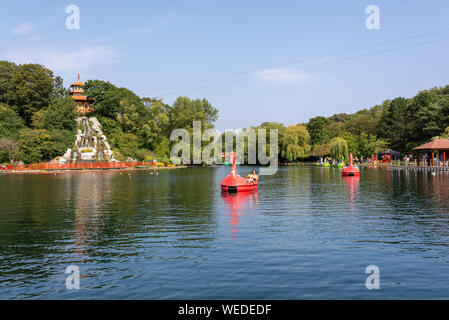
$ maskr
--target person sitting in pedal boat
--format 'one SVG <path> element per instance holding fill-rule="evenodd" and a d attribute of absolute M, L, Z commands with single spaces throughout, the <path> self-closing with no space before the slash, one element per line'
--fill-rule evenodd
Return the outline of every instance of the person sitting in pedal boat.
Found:
<path fill-rule="evenodd" d="M 248 182 L 249 183 L 253 182 L 257 182 L 258 180 L 258 176 L 256 170 L 252 170 L 252 172 L 246 177 Z"/>

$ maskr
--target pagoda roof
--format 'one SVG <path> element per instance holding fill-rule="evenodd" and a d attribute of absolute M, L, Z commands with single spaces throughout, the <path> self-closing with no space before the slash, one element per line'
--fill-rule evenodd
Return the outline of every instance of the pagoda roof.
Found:
<path fill-rule="evenodd" d="M 445 150 L 445 149 L 449 150 L 449 139 L 437 139 L 417 147 L 412 150 Z"/>
<path fill-rule="evenodd" d="M 94 98 L 90 98 L 86 96 L 80 95 L 73 95 L 72 98 L 77 101 L 95 101 L 95 99 Z"/>
<path fill-rule="evenodd" d="M 73 83 L 71 86 L 71 87 L 76 86 L 84 86 L 84 83 L 80 81 L 80 76 L 78 73 L 78 78 L 77 82 Z"/>

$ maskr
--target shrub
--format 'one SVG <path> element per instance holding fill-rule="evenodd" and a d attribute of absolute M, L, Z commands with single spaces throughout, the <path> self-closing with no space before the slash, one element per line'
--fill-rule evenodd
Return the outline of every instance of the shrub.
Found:
<path fill-rule="evenodd" d="M 142 161 L 152 161 L 152 160 L 157 158 L 157 157 L 155 153 L 147 149 L 140 149 L 136 151 L 136 156 L 137 160 Z"/>
<path fill-rule="evenodd" d="M 162 163 L 166 166 L 170 164 L 171 164 L 171 162 L 170 158 L 166 157 L 163 157 L 157 160 L 160 161 L 157 163 Z"/>

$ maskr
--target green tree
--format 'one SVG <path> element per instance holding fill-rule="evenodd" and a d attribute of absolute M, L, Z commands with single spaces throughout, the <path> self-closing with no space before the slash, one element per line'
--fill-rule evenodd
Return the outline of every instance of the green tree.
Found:
<path fill-rule="evenodd" d="M 44 129 L 27 129 L 22 130 L 18 143 L 20 152 L 19 153 L 19 158 L 26 163 L 36 163 L 40 162 L 44 160 L 51 160 L 51 155 L 50 157 L 52 146 L 52 138 L 48 131 Z"/>
<path fill-rule="evenodd" d="M 172 108 L 168 105 L 163 103 L 162 100 L 147 98 L 143 98 L 142 100 L 145 106 L 149 112 L 147 124 L 149 128 L 152 135 L 148 138 L 151 144 L 157 144 L 157 137 L 161 136 L 168 137 L 170 136 L 169 127 L 170 129 L 170 121 L 169 114 Z"/>
<path fill-rule="evenodd" d="M 67 130 L 51 130 L 51 131 L 44 129 L 31 129 L 28 128 L 21 130 L 19 139 L 17 142 L 18 145 L 17 160 L 21 160 L 27 163 L 37 163 L 51 160 L 65 153 L 68 148 L 73 145 L 73 133 Z"/>
<path fill-rule="evenodd" d="M 319 144 L 324 144 L 329 142 L 330 138 L 330 133 L 328 129 L 328 124 L 329 126 L 330 122 L 331 121 L 324 117 L 320 116 L 308 120 L 310 121 L 307 124 L 307 129 L 309 133 L 312 145 Z"/>
<path fill-rule="evenodd" d="M 9 96 L 14 90 L 14 86 L 12 81 L 13 75 L 18 68 L 18 66 L 14 63 L 6 61 L 0 61 L 0 102 L 7 104 L 9 104 Z"/>
<path fill-rule="evenodd" d="M 288 161 L 295 161 L 301 158 L 306 157 L 311 148 L 309 144 L 310 138 L 307 128 L 303 125 L 294 125 L 287 127 L 285 134 L 280 142 L 281 157 Z"/>
<path fill-rule="evenodd" d="M 321 157 L 326 156 L 330 154 L 330 149 L 329 144 L 322 144 L 320 145 L 314 145 L 311 154 L 313 156 Z"/>
<path fill-rule="evenodd" d="M 67 130 L 75 133 L 77 125 L 75 120 L 77 116 L 75 110 L 76 105 L 72 98 L 67 97 L 65 98 L 61 98 L 53 101 L 51 105 L 47 108 L 39 111 L 34 114 L 32 120 L 32 126 L 37 129 L 60 130 Z M 76 137 L 73 135 L 73 139 Z"/>
<path fill-rule="evenodd" d="M 256 129 L 256 141 L 259 141 L 259 136 L 260 138 L 259 132 L 259 128 L 266 130 L 265 136 L 266 138 L 265 144 L 266 146 L 266 154 L 267 156 L 271 156 L 271 144 L 270 137 L 272 130 L 276 130 L 277 131 L 278 139 L 278 160 L 282 160 L 282 143 L 285 139 L 285 135 L 287 131 L 287 127 L 285 127 L 282 123 L 272 122 L 264 122 L 258 128 L 254 128 Z"/>
<path fill-rule="evenodd" d="M 139 112 L 137 105 L 131 103 L 127 100 L 120 101 L 120 106 L 121 112 L 117 116 L 117 121 L 120 125 L 123 131 L 124 132 L 137 134 L 137 132 L 141 129 L 143 122 L 144 124 L 144 119 Z"/>
<path fill-rule="evenodd" d="M 86 82 L 84 87 L 86 96 L 97 99 L 94 106 L 98 114 L 104 117 L 115 119 L 121 114 L 125 112 L 123 108 L 124 106 L 133 105 L 137 109 L 139 113 L 145 113 L 145 108 L 139 97 L 133 92 L 125 88 L 118 88 L 109 82 L 98 80 L 90 80 Z M 122 102 L 126 100 L 126 105 Z"/>
<path fill-rule="evenodd" d="M 328 129 L 330 138 L 332 138 L 336 137 L 340 135 L 344 132 L 346 127 L 344 123 L 342 122 L 332 122 L 328 125 Z"/>
<path fill-rule="evenodd" d="M 436 95 L 430 91 L 426 90 L 427 91 L 422 91 L 410 100 L 408 108 L 407 119 L 409 123 L 408 130 L 409 128 L 409 140 L 422 141 L 426 140 L 432 136 L 436 130 L 435 129 L 436 123 L 431 123 L 429 121 L 433 122 L 432 119 L 433 117 L 438 115 L 438 110 L 431 106 L 432 102 L 436 99 Z M 428 115 L 427 112 L 431 112 L 433 114 Z"/>
<path fill-rule="evenodd" d="M 392 100 L 388 107 L 385 111 L 382 118 L 383 126 L 383 136 L 391 142 L 391 146 L 401 152 L 405 152 L 407 148 L 407 145 L 412 135 L 413 129 L 415 126 L 415 114 L 412 114 L 409 100 L 400 97 Z"/>
<path fill-rule="evenodd" d="M 345 123 L 346 130 L 350 132 L 355 135 L 359 135 L 363 133 L 375 135 L 377 133 L 379 126 L 381 122 L 381 113 L 377 112 L 373 112 L 373 110 L 365 110 L 367 109 L 356 112 L 354 115 L 352 115 L 348 118 Z"/>
<path fill-rule="evenodd" d="M 117 142 L 117 147 L 118 145 L 121 154 L 126 157 L 130 157 L 132 158 L 136 156 L 136 153 L 139 148 L 138 140 L 137 136 L 131 133 L 123 133 L 120 138 Z"/>
<path fill-rule="evenodd" d="M 9 105 L 14 107 L 16 111 L 22 118 L 27 125 L 31 124 L 31 120 L 34 113 L 44 108 L 48 107 L 51 101 L 54 88 L 53 72 L 40 65 L 34 64 L 24 64 L 14 69 L 11 79 L 11 87 L 6 94 L 6 99 Z"/>
<path fill-rule="evenodd" d="M 123 133 L 120 126 L 116 120 L 110 118 L 99 116 L 98 115 L 98 119 L 101 124 L 103 133 L 108 136 L 119 135 Z"/>
<path fill-rule="evenodd" d="M 201 99 L 192 100 L 186 97 L 178 97 L 174 103 L 169 114 L 170 126 L 170 131 L 177 129 L 185 129 L 192 133 L 193 121 L 201 121 L 202 130 L 213 128 L 213 123 L 218 119 L 218 110 L 213 107 L 206 99 L 199 100 Z"/>
<path fill-rule="evenodd" d="M 3 161 L 2 157 L 6 156 L 10 163 L 13 163 L 18 151 L 18 144 L 12 139 L 4 138 L 0 138 L 0 158 L 0 162 L 4 162 Z M 1 153 L 2 153 L 3 150 L 4 154 L 3 156 Z"/>
<path fill-rule="evenodd" d="M 336 137 L 331 140 L 329 144 L 330 146 L 330 153 L 331 157 L 340 161 L 342 161 L 347 162 L 349 157 L 348 146 L 347 142 L 342 138 L 338 137 Z"/>
<path fill-rule="evenodd" d="M 363 132 L 362 132 L 358 138 L 358 151 L 357 155 L 366 157 L 370 157 L 372 154 L 376 154 L 387 149 L 388 145 L 389 144 L 385 141 L 381 139 L 377 139 L 377 137 L 371 134 L 367 134 Z"/>
<path fill-rule="evenodd" d="M 344 139 L 347 144 L 348 148 L 348 153 L 351 153 L 356 156 L 359 156 L 359 137 L 349 132 L 348 132 L 344 131 L 346 132 L 341 133 L 339 137 L 343 139 Z"/>
<path fill-rule="evenodd" d="M 157 156 L 160 157 L 169 157 L 170 155 L 170 140 L 167 138 L 163 136 L 160 136 L 156 138 L 156 139 L 153 143 L 153 149 Z"/>
<path fill-rule="evenodd" d="M 440 130 L 442 130 L 449 126 L 449 94 L 448 96 L 439 98 L 437 102 L 436 102 L 438 105 L 440 109 L 440 113 L 441 117 L 439 123 Z"/>
<path fill-rule="evenodd" d="M 18 139 L 20 130 L 24 127 L 23 121 L 17 114 L 14 110 L 5 105 L 0 102 L 0 138 L 7 138 Z"/>
<path fill-rule="evenodd" d="M 387 149 L 388 147 L 388 142 L 382 139 L 375 139 L 375 140 L 370 142 L 367 147 L 367 151 L 366 156 L 370 156 L 373 154 L 377 154 Z"/>
<path fill-rule="evenodd" d="M 63 80 L 60 76 L 56 76 L 54 79 L 54 83 L 53 87 L 52 98 L 55 100 L 64 98 L 69 96 L 69 92 L 68 90 L 64 88 L 63 81 Z"/>
<path fill-rule="evenodd" d="M 327 119 L 330 120 L 328 121 L 333 122 L 344 123 L 349 117 L 349 115 L 345 113 L 338 113 L 340 114 L 335 114 Z"/>

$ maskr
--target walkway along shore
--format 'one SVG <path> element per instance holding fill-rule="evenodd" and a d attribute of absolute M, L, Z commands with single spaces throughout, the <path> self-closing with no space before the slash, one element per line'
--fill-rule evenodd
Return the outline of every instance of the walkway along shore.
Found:
<path fill-rule="evenodd" d="M 432 171 L 430 172 L 437 171 L 449 171 L 449 167 L 437 166 L 424 166 L 404 165 L 400 165 L 398 166 L 387 166 L 388 170 L 399 170 L 418 171 Z"/>
<path fill-rule="evenodd" d="M 68 164 L 44 163 L 25 165 L 18 165 L 16 166 L 12 165 L 0 166 L 0 174 L 32 174 L 47 173 L 78 172 L 101 171 L 107 171 L 114 170 L 118 171 L 123 170 L 159 170 L 187 168 L 189 166 L 154 166 L 147 162 L 112 162 L 110 163 L 72 163 Z"/>
<path fill-rule="evenodd" d="M 437 171 L 449 171 L 449 166 L 447 166 L 443 164 L 431 166 L 427 165 L 423 163 L 419 166 L 416 161 L 411 162 L 397 161 L 393 161 L 390 163 L 386 163 L 372 164 L 368 163 L 364 164 L 361 164 L 361 166 L 368 167 L 386 167 L 388 171 L 389 170 L 396 170 L 419 171 L 430 171 L 428 172 Z"/>

